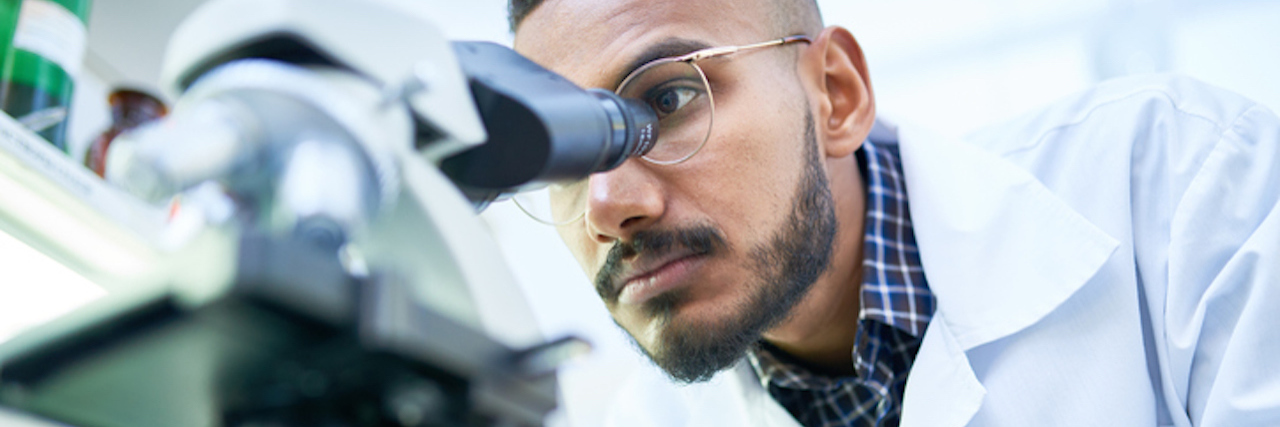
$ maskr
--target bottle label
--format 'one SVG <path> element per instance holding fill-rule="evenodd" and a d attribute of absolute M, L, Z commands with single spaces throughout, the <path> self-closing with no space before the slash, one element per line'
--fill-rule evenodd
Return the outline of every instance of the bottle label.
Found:
<path fill-rule="evenodd" d="M 86 46 L 86 27 L 78 17 L 61 5 L 48 0 L 25 0 L 22 5 L 13 41 L 13 47 L 35 53 L 58 65 L 70 76 L 78 76 Z"/>

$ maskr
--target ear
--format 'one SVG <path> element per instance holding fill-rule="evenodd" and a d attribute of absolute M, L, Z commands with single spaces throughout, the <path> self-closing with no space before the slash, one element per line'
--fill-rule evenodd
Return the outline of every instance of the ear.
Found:
<path fill-rule="evenodd" d="M 802 54 L 799 65 L 799 72 L 814 113 L 815 130 L 827 156 L 835 158 L 844 157 L 858 149 L 869 133 L 875 118 L 875 103 L 865 59 L 860 47 L 850 32 L 841 26 L 826 27 Z"/>

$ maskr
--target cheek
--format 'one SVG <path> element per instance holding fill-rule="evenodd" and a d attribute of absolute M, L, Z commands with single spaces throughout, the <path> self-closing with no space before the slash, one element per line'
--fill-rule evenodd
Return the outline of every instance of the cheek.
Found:
<path fill-rule="evenodd" d="M 597 258 L 597 245 L 590 242 L 583 226 L 579 223 L 573 223 L 568 225 L 557 227 L 557 232 L 564 243 L 579 264 L 580 267 L 587 276 L 589 280 L 593 280 L 592 275 L 598 263 L 594 260 Z"/>
<path fill-rule="evenodd" d="M 678 181 L 687 193 L 688 203 L 696 210 L 701 211 L 735 240 L 733 234 L 755 235 L 777 227 L 789 211 L 803 164 L 804 140 L 802 127 L 796 132 L 797 123 L 789 123 L 788 116 L 759 109 L 726 107 L 718 109 L 711 141 L 681 172 L 684 176 Z M 743 241 L 732 242 L 736 246 L 741 243 L 759 244 L 759 238 L 742 235 Z"/>

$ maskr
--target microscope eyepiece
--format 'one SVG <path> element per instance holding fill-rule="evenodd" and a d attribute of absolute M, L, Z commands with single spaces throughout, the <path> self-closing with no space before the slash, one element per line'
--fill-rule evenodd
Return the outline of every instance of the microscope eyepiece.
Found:
<path fill-rule="evenodd" d="M 645 155 L 658 139 L 658 119 L 653 109 L 643 102 L 625 98 L 601 89 L 586 90 L 503 46 L 486 42 L 455 42 L 454 47 L 459 63 L 469 80 L 470 88 L 488 135 L 486 143 L 444 160 L 440 168 L 478 207 L 515 192 L 542 187 L 550 183 L 583 179 L 593 173 L 607 171 L 617 167 L 630 158 Z"/>
<path fill-rule="evenodd" d="M 638 100 L 622 98 L 612 92 L 599 89 L 588 89 L 589 93 L 597 97 L 608 118 L 612 131 L 606 149 L 608 156 L 602 168 L 593 172 L 607 171 L 617 167 L 628 158 L 642 156 L 652 148 L 656 140 L 658 119 L 652 108 Z"/>

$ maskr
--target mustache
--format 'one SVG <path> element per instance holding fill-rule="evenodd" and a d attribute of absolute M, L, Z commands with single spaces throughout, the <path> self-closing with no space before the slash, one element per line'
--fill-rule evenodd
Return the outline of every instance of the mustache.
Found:
<path fill-rule="evenodd" d="M 685 228 L 670 230 L 645 230 L 635 233 L 630 241 L 617 241 L 609 250 L 605 262 L 596 275 L 594 282 L 596 290 L 602 299 L 609 303 L 616 303 L 618 297 L 621 292 L 623 283 L 619 283 L 623 270 L 623 262 L 640 256 L 657 257 L 674 250 L 684 249 L 699 255 L 711 255 L 727 247 L 727 241 L 718 229 L 709 225 L 699 225 Z"/>

